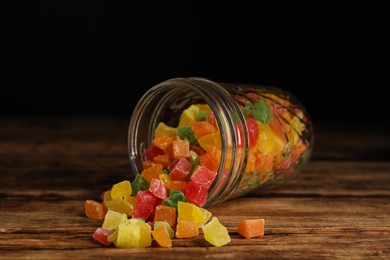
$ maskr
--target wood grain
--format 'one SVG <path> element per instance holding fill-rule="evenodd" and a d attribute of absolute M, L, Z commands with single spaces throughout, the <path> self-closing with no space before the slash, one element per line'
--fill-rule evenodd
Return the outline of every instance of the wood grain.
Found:
<path fill-rule="evenodd" d="M 192 259 L 201 257 L 225 259 L 314 259 L 389 259 L 390 254 L 390 125 L 386 122 L 375 122 L 377 127 L 360 131 L 362 124 L 358 122 L 319 122 L 315 124 L 316 142 L 312 160 L 304 168 L 301 174 L 284 185 L 275 189 L 261 191 L 208 208 L 216 216 L 226 225 L 232 238 L 232 242 L 220 248 L 210 246 L 201 235 L 193 239 L 174 239 L 173 248 L 167 249 L 160 248 L 154 244 L 152 248 L 136 249 L 103 248 L 92 239 L 92 233 L 102 222 L 85 218 L 83 204 L 86 199 L 98 199 L 100 193 L 116 182 L 131 176 L 127 154 L 127 136 L 128 118 L 90 117 L 73 117 L 65 118 L 36 117 L 32 118 L 0 118 L 0 259 L 18 259 L 111 258 Z M 266 219 L 265 237 L 246 240 L 237 234 L 236 227 L 241 219 L 259 217 Z"/>

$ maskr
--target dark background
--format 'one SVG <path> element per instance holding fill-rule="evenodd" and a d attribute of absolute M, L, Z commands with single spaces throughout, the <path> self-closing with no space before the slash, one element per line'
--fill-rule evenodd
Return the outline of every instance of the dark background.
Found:
<path fill-rule="evenodd" d="M 5 21 L 2 34 L 3 50 L 0 114 L 12 116 L 39 114 L 70 115 L 99 114 L 114 114 L 129 115 L 141 95 L 154 84 L 173 77 L 201 76 L 220 82 L 264 84 L 279 86 L 291 92 L 300 99 L 314 119 L 333 118 L 337 119 L 354 118 L 390 118 L 386 90 L 388 83 L 384 42 L 389 29 L 385 24 L 384 7 L 373 4 L 345 3 L 321 1 L 270 1 L 266 3 L 210 3 L 179 1 L 165 3 L 165 1 L 119 4 L 112 1 L 35 1 L 3 8 Z"/>

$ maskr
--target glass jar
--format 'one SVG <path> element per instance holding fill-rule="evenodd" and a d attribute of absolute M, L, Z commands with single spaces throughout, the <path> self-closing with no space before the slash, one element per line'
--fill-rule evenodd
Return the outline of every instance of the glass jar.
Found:
<path fill-rule="evenodd" d="M 216 125 L 220 135 L 220 161 L 215 180 L 209 190 L 207 199 L 206 206 L 222 202 L 229 199 L 262 189 L 276 186 L 281 184 L 299 172 L 302 166 L 310 158 L 313 142 L 313 136 L 312 125 L 308 115 L 300 102 L 289 93 L 280 89 L 273 87 L 218 83 L 202 78 L 173 78 L 158 84 L 147 91 L 139 101 L 135 108 L 130 121 L 128 136 L 128 146 L 131 165 L 134 174 L 142 172 L 144 159 L 143 152 L 154 139 L 154 131 L 160 122 L 172 127 L 177 127 L 182 111 L 194 104 L 208 104 L 215 118 Z"/>

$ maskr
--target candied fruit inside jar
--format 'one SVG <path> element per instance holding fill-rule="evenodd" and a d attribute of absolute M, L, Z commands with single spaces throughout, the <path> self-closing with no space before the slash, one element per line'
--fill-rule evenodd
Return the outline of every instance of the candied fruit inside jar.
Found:
<path fill-rule="evenodd" d="M 218 83 L 202 78 L 173 78 L 158 84 L 144 94 L 135 108 L 129 126 L 128 145 L 132 171 L 136 178 L 144 177 L 148 182 L 152 183 L 151 192 L 158 193 L 164 205 L 177 207 L 178 203 L 188 201 L 200 207 L 211 205 L 252 192 L 279 185 L 297 174 L 310 157 L 313 144 L 313 131 L 310 119 L 304 107 L 292 94 L 278 88 L 252 85 Z M 164 190 L 163 187 L 178 187 Z M 177 199 L 178 195 L 185 198 Z"/>

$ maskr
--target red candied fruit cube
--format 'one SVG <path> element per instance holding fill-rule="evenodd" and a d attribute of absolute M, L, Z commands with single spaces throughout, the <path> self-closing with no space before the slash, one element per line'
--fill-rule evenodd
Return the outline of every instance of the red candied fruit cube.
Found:
<path fill-rule="evenodd" d="M 146 160 L 152 161 L 156 156 L 163 155 L 166 153 L 161 149 L 155 145 L 153 144 L 152 144 L 147 147 L 148 148 L 144 151 L 143 155 L 148 159 Z"/>
<path fill-rule="evenodd" d="M 136 207 L 134 210 L 132 214 L 132 218 L 141 218 L 145 220 L 145 222 L 148 218 L 153 216 L 155 211 L 155 207 L 161 203 L 162 199 L 159 198 L 153 195 L 153 193 L 148 190 L 144 190 L 146 191 L 139 191 L 136 196 Z"/>
<path fill-rule="evenodd" d="M 191 181 L 192 181 L 198 184 L 206 187 L 207 189 L 208 190 L 212 184 L 216 176 L 216 172 L 210 171 L 207 167 L 203 166 L 201 166 L 194 171 L 191 177 Z"/>
<path fill-rule="evenodd" d="M 93 238 L 94 240 L 99 242 L 104 245 L 107 246 L 111 245 L 112 242 L 108 241 L 108 237 L 113 231 L 105 229 L 99 227 L 99 228 L 96 229 L 93 235 Z"/>
<path fill-rule="evenodd" d="M 180 158 L 176 160 L 168 167 L 169 172 L 170 170 L 169 176 L 170 176 L 172 180 L 180 180 L 178 181 L 185 179 L 190 172 L 192 168 L 192 167 L 190 163 L 187 159 L 183 158 Z"/>
<path fill-rule="evenodd" d="M 248 128 L 249 141 L 250 145 L 251 148 L 255 147 L 258 139 L 259 133 L 259 128 L 257 123 L 255 119 L 251 117 L 247 117 L 246 120 L 246 121 Z"/>
<path fill-rule="evenodd" d="M 163 181 L 158 179 L 152 178 L 150 184 L 149 191 L 155 196 L 161 199 L 166 199 L 167 197 L 167 189 L 164 182 Z"/>
<path fill-rule="evenodd" d="M 208 188 L 205 186 L 197 183 L 191 180 L 187 184 L 185 194 L 188 200 L 189 201 L 194 204 L 200 207 L 203 207 L 207 199 L 208 195 Z"/>

